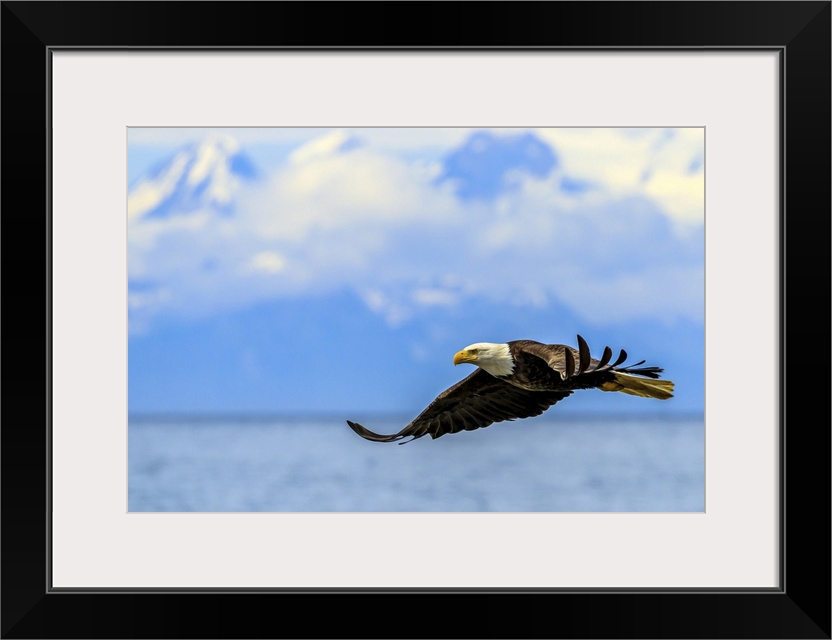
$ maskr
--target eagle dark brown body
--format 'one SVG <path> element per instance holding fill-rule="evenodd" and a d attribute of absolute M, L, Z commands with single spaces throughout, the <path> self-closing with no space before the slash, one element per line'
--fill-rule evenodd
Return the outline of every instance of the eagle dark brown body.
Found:
<path fill-rule="evenodd" d="M 659 379 L 663 369 L 656 367 L 641 367 L 643 361 L 621 368 L 628 355 L 623 349 L 615 361 L 611 363 L 612 350 L 606 346 L 600 359 L 591 358 L 589 347 L 582 337 L 578 336 L 578 349 L 559 344 L 545 344 L 529 340 L 519 340 L 503 344 L 477 343 L 459 352 L 454 359 L 455 365 L 464 362 L 480 365 L 474 372 L 442 393 L 418 416 L 398 433 L 387 435 L 376 434 L 355 422 L 347 421 L 348 425 L 359 435 L 368 440 L 380 442 L 394 442 L 409 437 L 413 439 L 428 435 L 435 439 L 445 434 L 482 428 L 496 422 L 536 416 L 577 390 L 596 388 L 606 391 L 617 391 L 646 398 L 667 399 L 672 398 L 673 382 Z"/>

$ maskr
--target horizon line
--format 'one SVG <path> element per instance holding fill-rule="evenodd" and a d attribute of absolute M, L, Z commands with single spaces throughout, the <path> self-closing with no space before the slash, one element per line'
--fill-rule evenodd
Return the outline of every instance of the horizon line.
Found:
<path fill-rule="evenodd" d="M 191 411 L 146 411 L 128 412 L 128 423 L 135 422 L 175 421 L 188 422 L 222 422 L 227 421 L 260 422 L 272 420 L 291 420 L 308 422 L 318 420 L 345 420 L 352 416 L 360 416 L 364 419 L 380 420 L 389 419 L 412 419 L 419 412 L 342 410 L 322 411 L 215 411 L 193 410 Z M 614 418 L 619 419 L 692 418 L 704 418 L 704 411 L 689 410 L 636 412 L 632 411 L 603 411 L 583 412 L 566 410 L 556 414 L 536 416 L 532 418 L 556 419 L 560 417 L 572 420 L 578 419 L 593 420 Z"/>

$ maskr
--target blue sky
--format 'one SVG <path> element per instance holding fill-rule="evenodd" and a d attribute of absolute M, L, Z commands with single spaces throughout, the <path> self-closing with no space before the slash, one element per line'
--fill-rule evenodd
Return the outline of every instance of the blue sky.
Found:
<path fill-rule="evenodd" d="M 677 397 L 665 403 L 589 391 L 569 399 L 569 410 L 600 412 L 703 411 L 704 365 L 704 129 L 380 129 L 141 129 L 128 130 L 129 406 L 130 412 L 418 412 L 439 392 L 471 371 L 451 364 L 453 353 L 472 342 L 523 339 L 574 344 L 578 332 L 598 354 L 606 344 L 663 367 L 677 383 Z"/>

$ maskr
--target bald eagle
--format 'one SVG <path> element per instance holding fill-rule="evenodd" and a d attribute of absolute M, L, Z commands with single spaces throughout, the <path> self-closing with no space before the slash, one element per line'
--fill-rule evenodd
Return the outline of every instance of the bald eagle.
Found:
<path fill-rule="evenodd" d="M 616 361 L 610 364 L 613 350 L 606 346 L 600 360 L 591 357 L 587 342 L 578 334 L 578 349 L 560 344 L 545 344 L 529 340 L 517 340 L 502 344 L 475 343 L 456 353 L 453 360 L 454 365 L 469 363 L 479 366 L 474 372 L 442 393 L 419 415 L 399 432 L 391 435 L 380 435 L 353 421 L 346 421 L 352 430 L 365 439 L 378 442 L 394 442 L 410 437 L 399 445 L 429 435 L 434 439 L 447 434 L 487 427 L 493 423 L 540 415 L 551 406 L 572 394 L 575 390 L 596 388 L 603 391 L 618 392 L 641 397 L 665 400 L 673 397 L 674 382 L 659 377 L 664 369 L 653 366 L 641 367 L 644 360 L 625 367 L 621 366 L 628 354 L 622 349 Z"/>

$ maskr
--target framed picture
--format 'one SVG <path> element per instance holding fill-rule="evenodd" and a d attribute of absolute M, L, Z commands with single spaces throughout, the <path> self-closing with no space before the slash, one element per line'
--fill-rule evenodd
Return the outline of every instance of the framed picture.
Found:
<path fill-rule="evenodd" d="M 128 133 L 128 512 L 381 513 L 704 513 L 705 127 L 614 128 L 414 127 L 129 128 Z M 536 353 L 551 354 L 555 368 L 531 390 L 518 386 L 533 369 Z M 536 342 L 491 343 L 462 351 L 472 341 L 500 336 L 535 336 Z M 411 448 L 368 446 L 368 441 L 406 442 L 429 436 Z M 576 345 L 568 377 L 566 355 L 558 339 Z M 627 347 L 624 353 L 592 339 L 592 332 Z"/>
<path fill-rule="evenodd" d="M 379 5 L 329 4 L 326 9 L 350 15 L 322 28 L 317 5 L 290 3 L 12 3 L 3 3 L 4 252 L 7 335 L 3 441 L 3 637 L 389 636 L 389 627 L 351 614 L 309 626 L 301 612 L 275 621 L 273 611 L 312 597 L 336 607 L 416 597 L 465 609 L 442 635 L 534 637 L 830 637 L 829 522 L 801 497 L 829 506 L 829 429 L 806 429 L 828 414 L 828 374 L 814 374 L 830 326 L 829 305 L 804 292 L 807 282 L 829 295 L 829 3 L 608 3 L 562 3 L 409 5 L 422 41 L 362 26 Z M 580 376 L 625 348 L 637 380 L 604 378 L 592 388 L 554 399 L 548 410 L 498 409 L 488 429 L 426 422 L 423 430 L 404 426 L 480 358 L 515 338 L 569 345 L 554 369 Z M 407 634 L 430 637 L 437 623 L 417 618 Z M 456 31 L 463 23 L 488 37 L 473 43 Z"/>

